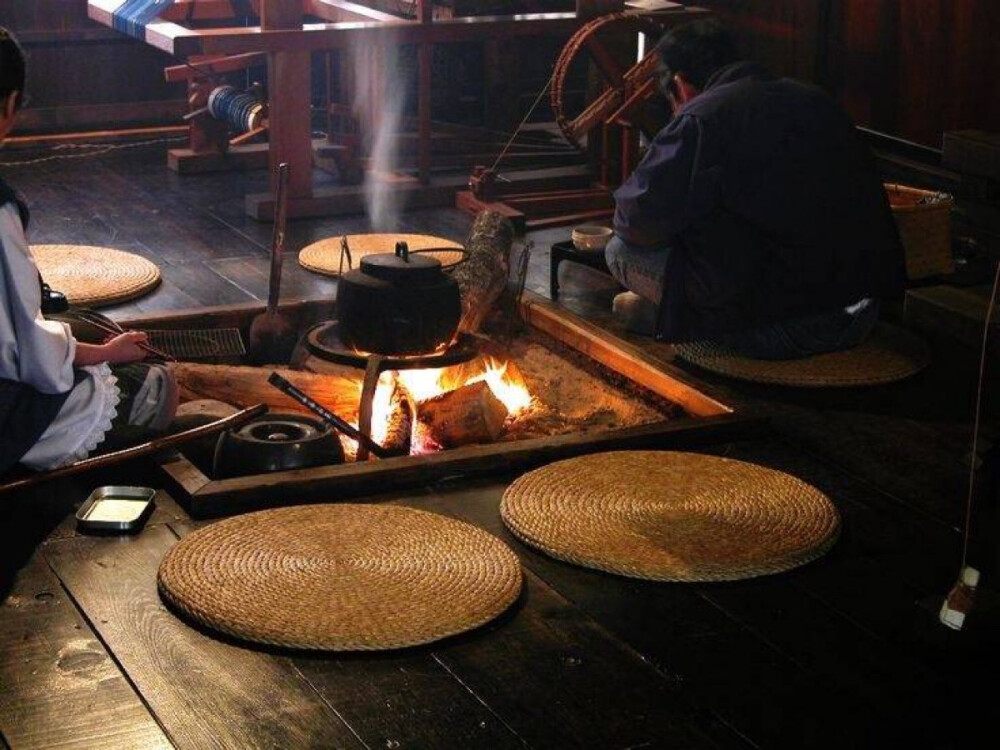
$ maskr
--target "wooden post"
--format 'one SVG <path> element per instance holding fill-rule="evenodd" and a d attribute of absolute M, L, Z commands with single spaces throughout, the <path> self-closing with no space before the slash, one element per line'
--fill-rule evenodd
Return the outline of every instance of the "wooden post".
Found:
<path fill-rule="evenodd" d="M 433 52 L 433 45 L 423 41 L 418 48 L 418 177 L 421 184 L 430 184 L 431 145 L 431 95 Z M 424 25 L 433 23 L 433 0 L 418 0 L 417 14 L 419 23 Z"/>
<path fill-rule="evenodd" d="M 638 130 L 632 123 L 625 121 L 620 121 L 621 131 L 621 172 L 616 187 L 624 182 L 630 176 L 633 171 L 638 152 L 639 139 L 638 136 Z"/>
<path fill-rule="evenodd" d="M 269 142 L 269 161 L 271 189 L 275 190 L 279 163 L 289 163 L 289 198 L 293 202 L 298 198 L 309 198 L 312 194 L 311 96 L 311 70 L 310 51 L 274 51 L 268 54 Z M 261 27 L 263 31 L 298 29 L 302 27 L 301 0 L 261 0 Z"/>

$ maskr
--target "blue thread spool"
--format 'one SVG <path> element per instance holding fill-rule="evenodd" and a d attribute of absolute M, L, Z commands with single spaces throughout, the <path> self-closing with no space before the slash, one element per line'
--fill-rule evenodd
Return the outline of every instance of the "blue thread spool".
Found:
<path fill-rule="evenodd" d="M 247 132 L 259 128 L 263 123 L 264 105 L 254 96 L 228 85 L 215 88 L 208 96 L 208 110 L 213 117 L 228 124 L 235 132 Z"/>

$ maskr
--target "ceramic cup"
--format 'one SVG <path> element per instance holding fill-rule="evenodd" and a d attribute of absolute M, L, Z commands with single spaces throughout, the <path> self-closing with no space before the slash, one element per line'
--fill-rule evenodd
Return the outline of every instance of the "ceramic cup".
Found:
<path fill-rule="evenodd" d="M 579 251 L 584 252 L 602 252 L 610 240 L 613 235 L 613 230 L 607 227 L 596 225 L 582 225 L 575 228 L 572 232 L 571 238 L 575 248 Z"/>

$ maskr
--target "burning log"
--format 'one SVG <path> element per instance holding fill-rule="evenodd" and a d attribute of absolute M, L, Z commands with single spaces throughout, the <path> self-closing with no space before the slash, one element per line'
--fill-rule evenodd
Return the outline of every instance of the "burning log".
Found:
<path fill-rule="evenodd" d="M 273 410 L 312 414 L 308 410 L 268 384 L 268 377 L 273 370 L 249 367 L 187 363 L 170 363 L 179 383 L 182 401 L 213 399 L 240 406 L 263 403 Z M 348 420 L 356 418 L 361 386 L 358 378 L 279 369 L 277 372 L 329 410 Z"/>
<path fill-rule="evenodd" d="M 389 398 L 387 419 L 385 423 L 384 435 L 379 434 L 375 439 L 389 452 L 394 456 L 409 455 L 411 446 L 412 429 L 415 416 L 415 410 L 412 402 L 405 390 L 397 381 Z"/>
<path fill-rule="evenodd" d="M 444 449 L 474 443 L 493 442 L 498 438 L 508 414 L 506 407 L 494 394 L 485 381 L 480 381 L 449 391 L 419 404 L 417 418 L 428 437 Z"/>
<path fill-rule="evenodd" d="M 475 332 L 479 330 L 506 286 L 509 273 L 509 256 L 514 237 L 514 229 L 510 221 L 497 212 L 483 211 L 476 218 L 466 244 L 467 259 L 455 268 L 452 273 L 460 288 L 462 308 L 459 330 L 467 332 Z"/>

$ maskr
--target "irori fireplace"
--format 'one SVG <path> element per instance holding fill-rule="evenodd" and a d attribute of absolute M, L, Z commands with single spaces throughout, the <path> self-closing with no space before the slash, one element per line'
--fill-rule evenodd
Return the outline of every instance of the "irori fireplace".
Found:
<path fill-rule="evenodd" d="M 418 433 L 406 456 L 365 460 L 354 445 L 345 443 L 350 460 L 342 464 L 221 479 L 211 478 L 210 472 L 182 452 L 165 457 L 159 462 L 172 483 L 179 501 L 195 516 L 216 516 L 276 505 L 335 500 L 433 482 L 448 477 L 508 473 L 573 455 L 619 449 L 685 447 L 732 439 L 751 430 L 758 422 L 739 414 L 681 373 L 644 355 L 641 350 L 539 297 L 526 294 L 519 310 L 529 332 L 505 345 L 488 340 L 474 358 L 465 353 L 451 361 L 417 363 L 439 365 L 447 375 L 461 370 L 482 381 L 474 371 L 483 362 L 491 363 L 494 373 L 485 378 L 511 379 L 505 365 L 527 384 L 528 399 L 535 405 L 517 408 L 517 399 L 503 406 L 503 425 L 495 440 L 456 447 L 422 444 Z M 373 419 L 374 435 L 386 439 L 380 431 L 379 397 L 372 398 L 369 414 L 361 414 L 361 394 L 374 395 L 375 385 L 389 373 L 406 383 L 409 367 L 394 369 L 392 361 L 340 363 L 308 356 L 300 363 L 314 371 L 335 372 L 349 384 L 353 368 L 354 385 L 323 404 L 353 422 Z M 137 318 L 126 322 L 136 328 L 176 329 L 222 327 L 245 328 L 259 307 L 255 305 Z M 329 303 L 307 302 L 286 306 L 300 320 L 300 329 L 315 332 L 329 316 Z M 273 409 L 295 406 L 276 390 L 272 397 L 264 391 L 241 394 L 238 383 L 227 390 L 228 402 L 240 405 L 266 397 Z M 416 393 L 427 385 L 411 382 L 405 386 L 410 398 L 427 404 L 434 394 Z"/>

